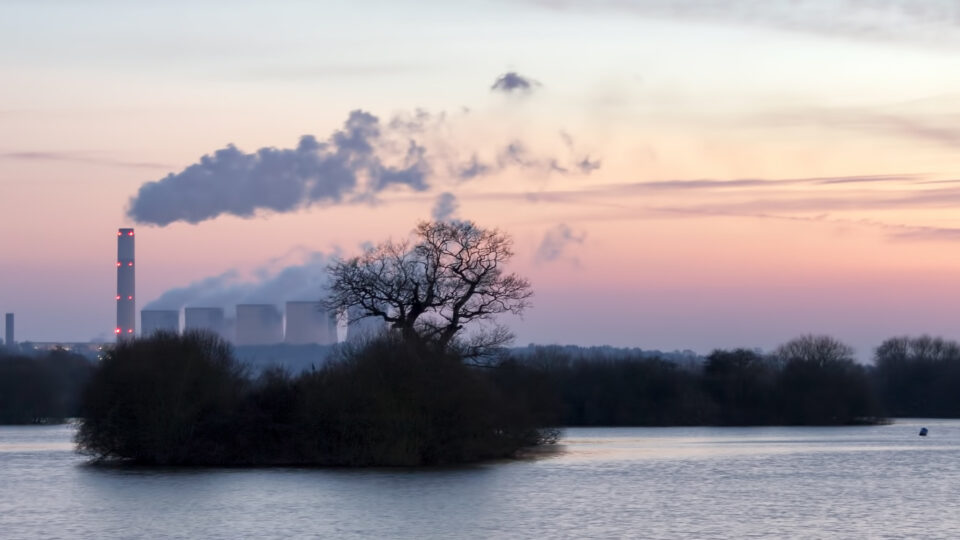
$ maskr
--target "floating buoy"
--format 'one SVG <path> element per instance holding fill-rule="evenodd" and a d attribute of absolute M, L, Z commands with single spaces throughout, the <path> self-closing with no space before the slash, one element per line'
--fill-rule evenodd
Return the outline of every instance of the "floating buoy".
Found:
<path fill-rule="evenodd" d="M 919 436 L 925 437 L 928 433 L 928 429 L 926 427 L 922 427 L 920 431 L 919 432 Z"/>

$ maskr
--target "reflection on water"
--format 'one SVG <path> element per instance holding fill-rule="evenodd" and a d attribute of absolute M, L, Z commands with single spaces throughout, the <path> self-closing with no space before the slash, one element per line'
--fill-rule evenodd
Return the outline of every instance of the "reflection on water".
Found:
<path fill-rule="evenodd" d="M 587 428 L 566 430 L 561 451 L 517 461 L 432 470 L 381 469 L 367 470 L 291 468 L 253 469 L 159 469 L 91 466 L 71 449 L 71 426 L 0 427 L 0 535 L 6 538 L 237 538 L 241 537 L 420 538 L 725 538 L 772 537 L 843 538 L 960 538 L 960 520 L 954 510 L 960 484 L 960 421 L 901 421 L 887 426 L 835 428 Z M 931 429 L 927 438 L 916 436 L 922 425 Z"/>

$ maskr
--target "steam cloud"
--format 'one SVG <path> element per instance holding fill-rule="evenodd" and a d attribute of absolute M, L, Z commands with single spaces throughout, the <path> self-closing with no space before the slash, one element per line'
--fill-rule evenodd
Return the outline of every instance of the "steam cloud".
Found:
<path fill-rule="evenodd" d="M 518 168 L 534 171 L 545 174 L 577 174 L 588 175 L 601 167 L 601 161 L 592 159 L 589 155 L 582 155 L 576 158 L 576 151 L 571 144 L 567 144 L 569 156 L 562 161 L 559 157 L 547 156 L 538 156 L 529 150 L 523 142 L 516 140 L 509 143 L 498 152 L 494 160 L 487 162 L 483 161 L 474 153 L 469 160 L 455 168 L 455 175 L 459 180 L 466 181 L 490 174 L 494 174 L 510 168 Z M 563 135 L 566 143 L 568 136 Z"/>
<path fill-rule="evenodd" d="M 432 211 L 432 216 L 435 221 L 447 221 L 451 219 L 457 211 L 459 204 L 456 198 L 452 193 L 444 192 L 438 196 Z"/>
<path fill-rule="evenodd" d="M 254 153 L 245 153 L 231 145 L 205 156 L 179 173 L 143 185 L 131 200 L 127 215 L 141 223 L 166 225 L 176 221 L 196 223 L 225 214 L 249 217 L 259 210 L 286 212 L 321 202 L 339 202 L 348 195 L 370 196 L 393 185 L 404 185 L 418 191 L 428 189 L 426 178 L 429 171 L 424 147 L 410 139 L 400 166 L 388 166 L 381 155 L 384 138 L 378 117 L 356 109 L 351 112 L 343 128 L 333 133 L 326 142 L 321 142 L 311 135 L 303 136 L 295 149 L 262 148 Z M 362 179 L 366 193 L 357 193 Z"/>
<path fill-rule="evenodd" d="M 536 253 L 536 260 L 543 262 L 549 262 L 559 260 L 570 246 L 574 244 L 582 244 L 586 237 L 584 233 L 576 234 L 568 225 L 561 223 L 546 232 Z"/>
<path fill-rule="evenodd" d="M 384 123 L 372 114 L 361 110 L 352 110 L 343 126 L 322 141 L 311 135 L 303 135 L 295 148 L 264 147 L 252 153 L 244 152 L 232 144 L 202 157 L 199 161 L 161 179 L 143 184 L 129 202 L 127 214 L 138 223 L 164 226 L 179 221 L 196 224 L 225 214 L 248 218 L 260 212 L 292 212 L 314 205 L 371 202 L 384 190 L 397 186 L 420 192 L 432 189 L 431 181 L 438 171 L 453 180 L 464 181 L 496 174 L 513 167 L 547 174 L 589 174 L 600 167 L 601 162 L 577 150 L 568 134 L 560 132 L 567 151 L 565 155 L 540 155 L 533 152 L 520 140 L 514 140 L 483 159 L 475 151 L 463 152 L 446 144 L 451 127 L 446 113 L 433 114 L 418 108 L 411 113 L 398 115 Z M 492 89 L 507 93 L 528 91 L 540 84 L 510 71 L 498 78 Z M 441 194 L 433 211 L 436 219 L 449 219 L 456 210 L 456 197 L 451 193 Z M 430 154 L 421 140 L 432 141 Z M 471 156 L 467 162 L 461 162 L 461 155 Z"/>
<path fill-rule="evenodd" d="M 278 270 L 272 269 L 269 264 L 255 270 L 251 279 L 243 279 L 237 271 L 232 270 L 196 281 L 184 287 L 171 289 L 146 305 L 144 309 L 163 309 L 178 310 L 186 306 L 209 307 L 231 307 L 237 304 L 252 303 L 276 304 L 291 300 L 320 300 L 328 281 L 326 266 L 331 260 L 330 256 L 320 252 L 312 252 L 307 255 L 302 263 L 291 265 Z"/>

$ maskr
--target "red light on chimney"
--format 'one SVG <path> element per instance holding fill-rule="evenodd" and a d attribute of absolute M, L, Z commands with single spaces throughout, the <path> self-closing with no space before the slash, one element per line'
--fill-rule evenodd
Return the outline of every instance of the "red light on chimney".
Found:
<path fill-rule="evenodd" d="M 133 266 L 133 262 L 128 262 L 128 266 L 132 267 Z"/>
<path fill-rule="evenodd" d="M 128 236 L 133 236 L 134 234 L 133 230 L 132 232 L 131 230 L 129 233 L 128 231 Z"/>
<path fill-rule="evenodd" d="M 129 333 L 133 333 L 133 329 L 128 329 L 127 332 Z"/>
<path fill-rule="evenodd" d="M 118 261 L 116 264 L 118 268 L 119 267 L 121 266 L 121 262 Z"/>
<path fill-rule="evenodd" d="M 128 296 L 128 300 L 133 300 L 133 296 L 131 295 L 132 296 Z"/>
<path fill-rule="evenodd" d="M 116 298 L 116 300 L 120 300 L 121 299 L 121 295 L 117 295 Z"/>
<path fill-rule="evenodd" d="M 120 231 L 117 232 L 118 236 L 122 236 L 122 232 Z"/>
<path fill-rule="evenodd" d="M 121 330 L 119 327 L 115 329 L 115 333 L 118 334 L 122 333 L 121 332 Z"/>

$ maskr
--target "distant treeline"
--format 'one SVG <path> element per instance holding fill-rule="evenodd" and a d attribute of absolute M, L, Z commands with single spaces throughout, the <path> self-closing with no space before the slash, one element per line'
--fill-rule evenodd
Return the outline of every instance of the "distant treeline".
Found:
<path fill-rule="evenodd" d="M 61 349 L 40 352 L 31 350 L 29 354 L 0 347 L 0 424 L 29 424 L 61 422 L 68 418 L 80 416 L 80 392 L 94 370 L 94 365 L 84 357 Z"/>
<path fill-rule="evenodd" d="M 927 336 L 890 338 L 877 348 L 873 365 L 861 365 L 853 360 L 853 349 L 827 336 L 803 336 L 779 347 L 769 355 L 747 349 L 715 350 L 703 362 L 669 361 L 634 353 L 593 355 L 585 348 L 580 355 L 567 348 L 541 347 L 507 358 L 513 370 L 530 371 L 541 376 L 528 378 L 538 382 L 540 395 L 555 395 L 560 425 L 577 426 L 759 425 L 837 425 L 879 422 L 888 417 L 960 417 L 960 347 L 957 343 Z"/>
<path fill-rule="evenodd" d="M 503 378 L 500 370 L 481 370 L 467 365 L 456 354 L 427 351 L 390 335 L 361 346 L 347 346 L 323 366 L 294 376 L 276 368 L 251 378 L 234 358 L 230 347 L 212 334 L 188 333 L 182 336 L 159 333 L 150 338 L 120 343 L 104 357 L 84 393 L 84 414 L 76 439 L 81 450 L 99 459 L 119 459 L 148 464 L 205 465 L 426 465 L 460 463 L 513 456 L 520 449 L 551 441 L 557 435 L 543 409 L 523 387 L 512 386 L 524 378 Z"/>
<path fill-rule="evenodd" d="M 375 405 L 388 412 L 390 403 L 427 407 L 426 396 L 441 396 L 445 393 L 415 394 L 413 387 L 398 384 L 405 377 L 425 377 L 433 371 L 453 370 L 491 395 L 505 396 L 494 409 L 510 408 L 512 414 L 533 418 L 531 425 L 823 425 L 871 422 L 887 417 L 960 417 L 960 344 L 928 336 L 890 338 L 876 349 L 872 366 L 855 363 L 850 348 L 826 336 L 803 336 L 767 354 L 747 349 L 716 350 L 700 362 L 685 355 L 664 360 L 647 351 L 541 346 L 514 350 L 482 367 L 459 366 L 457 359 L 434 365 L 440 359 L 410 361 L 393 347 L 365 349 L 355 346 L 338 349 L 304 372 L 247 370 L 235 361 L 229 347 L 222 353 L 229 359 L 235 402 L 231 402 L 280 433 L 301 427 L 293 421 L 310 415 L 306 395 L 343 424 L 339 430 L 354 420 L 367 423 Z M 0 424 L 50 423 L 83 414 L 78 397 L 95 367 L 88 360 L 63 350 L 25 354 L 0 348 Z M 119 348 L 97 369 L 102 374 L 116 368 L 117 357 L 128 358 L 123 364 L 146 385 L 143 400 L 155 389 L 147 381 L 163 381 L 185 365 L 184 352 L 168 348 L 163 353 Z M 349 376 L 366 377 L 358 392 L 343 393 Z M 88 403 L 95 405 L 104 391 L 102 385 L 88 391 Z M 203 395 L 191 390 L 182 396 L 190 404 Z M 277 457 L 277 461 L 302 459 L 294 455 Z"/>

